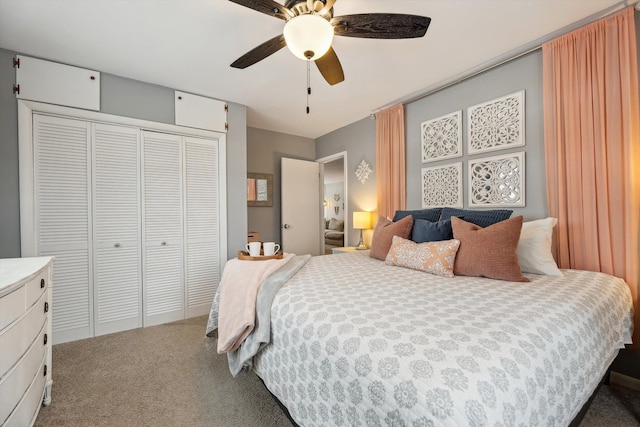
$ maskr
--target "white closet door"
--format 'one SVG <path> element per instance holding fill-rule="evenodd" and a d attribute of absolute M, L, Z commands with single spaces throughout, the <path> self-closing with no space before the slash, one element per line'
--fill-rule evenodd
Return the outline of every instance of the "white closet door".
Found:
<path fill-rule="evenodd" d="M 143 238 L 144 270 L 143 276 L 144 308 L 144 326 L 148 326 L 178 320 L 184 318 L 183 244 L 182 179 L 182 136 L 144 131 L 143 136 L 143 202 L 144 234 Z"/>
<path fill-rule="evenodd" d="M 49 255 L 57 257 L 54 264 L 53 310 L 52 331 L 54 344 L 92 336 L 92 295 L 90 233 L 90 170 L 89 151 L 90 125 L 83 121 L 66 119 L 41 115 L 33 115 L 34 176 L 34 192 L 36 224 L 36 255 Z"/>
<path fill-rule="evenodd" d="M 221 276 L 220 265 L 220 232 L 219 215 L 220 195 L 218 172 L 219 163 L 218 154 L 218 140 L 207 140 L 189 137 L 185 137 L 185 218 L 186 262 L 187 318 L 208 313 Z"/>
<path fill-rule="evenodd" d="M 93 190 L 95 266 L 94 277 L 95 336 L 142 326 L 141 263 L 140 241 L 141 237 L 140 224 L 139 129 L 102 124 L 93 124 L 93 157 L 94 177 Z"/>

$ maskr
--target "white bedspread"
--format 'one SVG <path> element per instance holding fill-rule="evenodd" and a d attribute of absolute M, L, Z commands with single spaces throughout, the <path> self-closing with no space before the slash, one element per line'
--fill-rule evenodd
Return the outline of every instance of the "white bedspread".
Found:
<path fill-rule="evenodd" d="M 563 269 L 564 277 L 528 275 L 531 283 L 517 283 L 461 276 L 449 279 L 398 267 L 387 266 L 360 253 L 314 257 L 277 294 L 272 305 L 272 343 L 256 356 L 255 369 L 270 390 L 287 406 L 296 422 L 305 427 L 334 425 L 475 426 L 521 425 L 567 426 L 594 390 L 620 348 L 630 341 L 632 302 L 627 285 L 621 280 L 604 274 Z"/>

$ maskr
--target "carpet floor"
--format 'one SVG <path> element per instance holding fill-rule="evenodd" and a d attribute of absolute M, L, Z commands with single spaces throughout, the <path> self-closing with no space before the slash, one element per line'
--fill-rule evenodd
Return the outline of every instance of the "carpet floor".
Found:
<path fill-rule="evenodd" d="M 206 348 L 203 341 L 206 320 L 204 316 L 152 327 L 137 329 L 53 346 L 53 374 L 52 405 L 41 409 L 35 424 L 39 427 L 56 426 L 151 426 L 155 427 L 170 426 L 240 426 L 245 427 L 292 426 L 289 420 L 258 378 L 252 374 L 234 379 L 229 372 L 226 357 Z M 581 426 L 634 427 L 640 426 L 640 393 L 615 385 L 601 387 Z"/>

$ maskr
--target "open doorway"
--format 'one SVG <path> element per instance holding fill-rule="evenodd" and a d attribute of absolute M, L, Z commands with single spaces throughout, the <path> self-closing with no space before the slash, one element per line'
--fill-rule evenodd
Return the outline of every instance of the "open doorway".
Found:
<path fill-rule="evenodd" d="M 346 166 L 347 162 L 347 152 L 342 152 L 316 160 L 323 165 L 323 197 L 324 231 L 322 236 L 324 252 L 326 254 L 332 254 L 332 248 L 348 246 L 348 240 L 349 219 L 348 206 L 347 179 Z"/>

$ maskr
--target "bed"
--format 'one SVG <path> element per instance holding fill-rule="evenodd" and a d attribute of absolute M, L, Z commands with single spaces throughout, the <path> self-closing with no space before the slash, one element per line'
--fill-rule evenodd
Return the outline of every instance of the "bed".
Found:
<path fill-rule="evenodd" d="M 285 406 L 294 422 L 302 426 L 353 425 L 379 426 L 498 425 L 569 425 L 590 398 L 620 349 L 631 340 L 633 305 L 628 287 L 623 280 L 601 273 L 562 269 L 561 276 L 523 274 L 530 282 L 523 283 L 479 277 L 457 276 L 448 278 L 387 264 L 363 252 L 312 257 L 274 293 L 270 313 L 270 343 L 264 343 L 250 365 L 272 394 Z"/>

